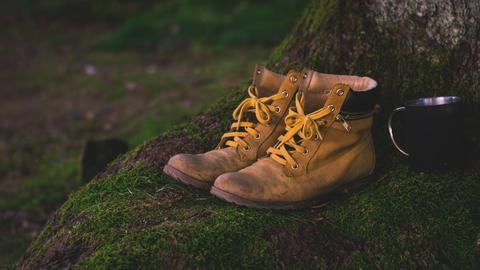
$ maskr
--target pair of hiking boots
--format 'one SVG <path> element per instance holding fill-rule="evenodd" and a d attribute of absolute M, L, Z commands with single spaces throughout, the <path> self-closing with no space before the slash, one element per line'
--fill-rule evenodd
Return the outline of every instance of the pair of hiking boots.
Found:
<path fill-rule="evenodd" d="M 248 89 L 248 97 L 240 103 L 233 113 L 234 122 L 229 132 L 223 135 L 216 149 L 202 154 L 179 154 L 172 157 L 164 168 L 166 174 L 182 182 L 198 188 L 210 190 L 212 194 L 229 202 L 245 206 L 259 208 L 288 209 L 304 208 L 322 201 L 335 192 L 361 183 L 361 179 L 371 174 L 375 166 L 375 152 L 371 134 L 371 129 L 376 103 L 376 81 L 367 77 L 325 74 L 306 69 L 300 72 L 291 70 L 285 75 L 274 73 L 263 66 L 257 65 L 254 71 L 252 83 Z"/>

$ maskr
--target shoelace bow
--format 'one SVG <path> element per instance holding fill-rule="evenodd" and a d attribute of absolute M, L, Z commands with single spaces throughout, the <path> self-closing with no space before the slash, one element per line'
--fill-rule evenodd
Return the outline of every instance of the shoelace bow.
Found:
<path fill-rule="evenodd" d="M 292 156 L 292 153 L 296 151 L 306 154 L 308 153 L 308 149 L 301 145 L 302 141 L 313 139 L 323 139 L 322 135 L 320 131 L 320 126 L 326 125 L 326 120 L 317 121 L 324 118 L 330 114 L 331 110 L 327 107 L 320 109 L 309 114 L 304 114 L 303 103 L 303 95 L 298 93 L 295 100 L 296 109 L 290 108 L 288 114 L 285 119 L 287 133 L 279 137 L 279 141 L 275 147 L 270 147 L 267 151 L 272 159 L 283 165 L 289 164 L 293 168 L 297 168 L 298 164 Z M 297 143 L 296 139 L 296 134 L 299 138 Z M 291 150 L 287 149 L 288 145 Z"/>
<path fill-rule="evenodd" d="M 242 139 L 250 134 L 255 137 L 259 135 L 258 131 L 255 128 L 256 123 L 249 121 L 242 121 L 247 112 L 254 112 L 258 123 L 265 125 L 269 123 L 271 118 L 271 112 L 275 111 L 275 106 L 268 104 L 285 97 L 286 97 L 285 93 L 281 92 L 271 96 L 258 98 L 257 89 L 253 86 L 249 86 L 248 91 L 249 97 L 242 101 L 233 112 L 233 119 L 237 121 L 230 126 L 233 131 L 225 133 L 222 137 L 222 139 L 228 139 L 225 143 L 226 146 L 236 147 L 240 146 L 246 149 L 250 146 Z M 242 128 L 245 131 L 241 131 Z"/>

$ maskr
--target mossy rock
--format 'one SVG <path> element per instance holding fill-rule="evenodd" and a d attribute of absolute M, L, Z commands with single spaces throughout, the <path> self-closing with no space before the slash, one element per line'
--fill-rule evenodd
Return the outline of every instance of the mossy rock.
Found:
<path fill-rule="evenodd" d="M 207 112 L 143 145 L 118 159 L 92 181 L 73 195 L 54 215 L 17 265 L 18 269 L 63 268 L 77 267 L 87 269 L 135 268 L 260 269 L 286 268 L 295 269 L 322 269 L 326 268 L 363 269 L 381 268 L 394 269 L 428 268 L 476 269 L 480 263 L 480 163 L 478 159 L 478 138 L 473 128 L 470 138 L 474 145 L 470 160 L 461 171 L 446 173 L 423 173 L 410 170 L 404 159 L 394 152 L 385 133 L 385 113 L 378 115 L 374 130 L 377 154 L 377 169 L 368 186 L 356 193 L 343 195 L 327 204 L 301 211 L 273 211 L 244 208 L 223 202 L 206 193 L 176 183 L 160 172 L 169 157 L 178 152 L 201 152 L 213 147 L 230 120 L 230 112 L 245 94 L 241 86 L 237 91 L 215 103 Z M 407 98 L 422 95 L 457 94 L 465 98 L 473 116 L 477 116 L 478 96 L 479 63 L 470 60 L 480 48 L 472 40 L 479 32 L 478 22 L 469 18 L 480 13 L 472 0 L 451 11 L 447 2 L 417 1 L 428 6 L 444 7 L 434 14 L 422 15 L 420 6 L 402 5 L 394 1 L 312 1 L 290 34 L 272 55 L 268 65 L 279 72 L 308 65 L 319 71 L 368 75 L 378 80 L 383 91 L 383 104 L 387 109 Z M 442 19 L 452 15 L 467 30 L 447 41 L 443 41 L 441 32 L 431 33 L 439 21 L 447 32 L 457 26 Z M 456 15 L 461 8 L 471 10 L 463 17 Z M 415 27 L 416 38 L 412 38 L 411 25 Z M 467 43 L 470 49 L 461 53 Z"/>

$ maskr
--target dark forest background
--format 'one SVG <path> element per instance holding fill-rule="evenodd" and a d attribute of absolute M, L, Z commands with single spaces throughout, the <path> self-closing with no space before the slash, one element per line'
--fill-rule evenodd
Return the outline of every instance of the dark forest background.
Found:
<path fill-rule="evenodd" d="M 282 0 L 262 1 L 245 0 L 239 1 L 210 0 L 160 1 L 107 0 L 101 1 L 70 0 L 2 0 L 0 4 L 0 253 L 0 266 L 16 262 L 34 237 L 39 233 L 49 215 L 64 202 L 70 193 L 86 182 L 81 177 L 81 161 L 83 148 L 88 140 L 115 138 L 125 141 L 130 149 L 200 111 L 238 84 L 248 80 L 255 63 L 266 59 L 275 45 L 287 34 L 307 2 Z"/>
<path fill-rule="evenodd" d="M 475 0 L 372 0 L 236 1 L 214 0 L 197 1 L 65 0 L 3 0 L 0 4 L 0 264 L 21 269 L 61 268 L 157 269 L 478 269 L 480 255 L 480 142 L 479 137 L 480 3 Z M 258 61 L 277 72 L 309 67 L 321 72 L 369 76 L 378 81 L 382 110 L 376 115 L 373 131 L 377 160 L 376 169 L 367 186 L 357 192 L 344 194 L 335 200 L 300 211 L 279 211 L 250 209 L 223 202 L 207 193 L 177 183 L 162 173 L 163 165 L 173 155 L 180 152 L 199 153 L 213 148 L 231 121 L 231 112 L 244 97 L 253 66 Z M 463 97 L 466 111 L 462 130 L 465 134 L 462 168 L 444 173 L 412 170 L 405 157 L 396 151 L 387 135 L 386 121 L 392 109 L 414 97 L 456 95 Z M 107 168 L 92 178 L 115 154 L 129 149 L 127 153 L 109 164 Z M 398 131 L 405 131 L 399 114 Z"/>

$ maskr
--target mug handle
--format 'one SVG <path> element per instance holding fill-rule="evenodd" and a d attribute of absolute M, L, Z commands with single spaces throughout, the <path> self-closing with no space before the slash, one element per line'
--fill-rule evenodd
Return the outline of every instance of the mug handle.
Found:
<path fill-rule="evenodd" d="M 395 109 L 391 112 L 391 113 L 388 120 L 388 129 L 391 140 L 398 151 L 402 153 L 403 155 L 408 156 L 410 155 L 405 151 L 400 148 L 395 139 L 393 134 L 393 130 L 391 124 L 393 117 L 396 113 L 401 111 L 405 111 L 406 108 L 404 107 L 399 107 Z"/>

